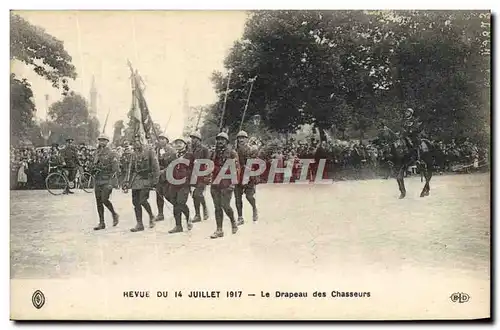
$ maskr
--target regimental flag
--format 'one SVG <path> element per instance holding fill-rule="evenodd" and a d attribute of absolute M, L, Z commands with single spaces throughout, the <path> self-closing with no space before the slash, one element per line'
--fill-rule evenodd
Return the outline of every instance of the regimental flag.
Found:
<path fill-rule="evenodd" d="M 137 72 L 133 70 L 131 65 L 129 61 L 129 66 L 131 71 L 132 91 L 132 105 L 130 110 L 128 116 L 134 123 L 134 134 L 140 134 L 142 138 L 145 138 L 146 140 L 150 140 L 153 133 L 154 133 L 153 122 L 143 93 L 144 89 L 142 85 L 143 81 Z"/>
<path fill-rule="evenodd" d="M 144 136 L 144 129 L 142 123 L 140 110 L 138 106 L 138 102 L 136 96 L 135 88 L 134 77 L 131 77 L 132 81 L 132 102 L 131 107 L 128 113 L 128 116 L 131 121 L 131 125 L 133 128 L 134 136 L 138 134 L 141 136 L 141 140 L 143 140 Z"/>
<path fill-rule="evenodd" d="M 146 139 L 151 139 L 151 138 L 154 133 L 153 122 L 145 99 L 143 94 L 143 90 L 138 86 L 135 91 L 141 118 L 141 122 L 144 130 Z"/>

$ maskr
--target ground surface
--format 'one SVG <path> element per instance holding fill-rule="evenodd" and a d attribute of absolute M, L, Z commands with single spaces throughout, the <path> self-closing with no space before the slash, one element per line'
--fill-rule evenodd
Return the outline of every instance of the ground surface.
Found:
<path fill-rule="evenodd" d="M 45 191 L 11 191 L 11 278 L 24 279 L 115 278 L 120 275 L 145 277 L 157 275 L 163 278 L 194 280 L 198 277 L 210 278 L 227 276 L 229 283 L 238 283 L 238 279 L 249 283 L 253 280 L 292 280 L 295 276 L 297 281 L 323 281 L 328 278 L 341 280 L 354 274 L 369 279 L 381 274 L 419 278 L 429 276 L 427 281 L 444 281 L 458 277 L 481 282 L 481 289 L 489 283 L 490 261 L 490 189 L 489 174 L 435 176 L 431 183 L 431 196 L 420 199 L 419 194 L 423 185 L 418 177 L 406 180 L 408 194 L 406 199 L 398 201 L 399 194 L 395 180 L 375 180 L 338 182 L 327 185 L 262 185 L 258 187 L 257 196 L 260 220 L 252 224 L 250 210 L 246 201 L 244 207 L 246 222 L 235 236 L 231 234 L 229 221 L 225 218 L 225 238 L 212 240 L 208 237 L 215 229 L 212 201 L 208 190 L 206 194 L 211 219 L 194 225 L 193 231 L 172 235 L 166 232 L 174 226 L 171 215 L 153 229 L 147 229 L 141 233 L 132 233 L 128 230 L 135 225 L 130 193 L 113 192 L 112 200 L 121 217 L 119 227 L 112 228 L 110 215 L 106 212 L 107 230 L 95 232 L 91 229 L 98 223 L 94 196 L 81 191 L 69 196 L 53 196 Z M 155 197 L 153 192 L 150 201 L 156 213 Z"/>

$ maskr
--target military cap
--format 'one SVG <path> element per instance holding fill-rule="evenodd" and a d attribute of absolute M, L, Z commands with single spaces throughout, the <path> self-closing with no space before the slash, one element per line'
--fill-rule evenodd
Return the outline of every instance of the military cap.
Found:
<path fill-rule="evenodd" d="M 109 142 L 110 140 L 108 136 L 103 133 L 102 134 L 101 133 L 97 139 L 98 140 L 107 140 Z"/>
<path fill-rule="evenodd" d="M 168 142 L 169 140 L 169 139 L 166 135 L 162 133 L 163 134 L 159 134 L 158 137 L 158 139 L 163 138 L 167 140 Z"/>
<path fill-rule="evenodd" d="M 217 133 L 216 139 L 223 138 L 227 140 L 228 142 L 229 140 L 229 138 L 227 134 L 228 133 L 222 132 L 218 134 Z"/>
<path fill-rule="evenodd" d="M 201 136 L 200 132 L 196 131 L 192 133 L 191 132 L 190 137 L 193 138 L 193 137 L 198 139 L 201 140 Z"/>
<path fill-rule="evenodd" d="M 187 143 L 183 137 L 178 137 L 180 138 L 176 138 L 173 142 L 174 144 L 178 142 L 183 142 L 184 144 L 188 144 Z"/>
<path fill-rule="evenodd" d="M 242 137 L 248 138 L 248 134 L 244 131 L 243 130 L 241 131 L 237 134 L 237 138 Z"/>

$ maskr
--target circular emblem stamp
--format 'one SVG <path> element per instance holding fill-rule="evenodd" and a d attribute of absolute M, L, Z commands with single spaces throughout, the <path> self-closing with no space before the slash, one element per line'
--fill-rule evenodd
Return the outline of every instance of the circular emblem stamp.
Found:
<path fill-rule="evenodd" d="M 32 302 L 35 308 L 39 309 L 43 307 L 45 303 L 45 297 L 43 293 L 39 290 L 36 290 L 33 294 L 32 298 Z"/>

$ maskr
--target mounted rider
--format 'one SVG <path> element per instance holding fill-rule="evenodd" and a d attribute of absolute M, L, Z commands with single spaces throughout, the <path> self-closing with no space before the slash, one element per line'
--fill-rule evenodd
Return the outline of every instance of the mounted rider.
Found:
<path fill-rule="evenodd" d="M 396 145 L 403 148 L 406 147 L 410 153 L 414 153 L 417 162 L 420 161 L 421 152 L 428 152 L 432 147 L 431 141 L 425 137 L 425 135 L 422 122 L 416 117 L 414 117 L 414 109 L 408 108 L 405 112 L 402 122 L 400 132 L 395 132 L 386 126 L 383 121 L 380 125 L 382 129 L 381 140 L 390 143 L 396 143 Z M 403 141 L 405 145 L 398 144 L 397 140 Z"/>

